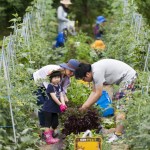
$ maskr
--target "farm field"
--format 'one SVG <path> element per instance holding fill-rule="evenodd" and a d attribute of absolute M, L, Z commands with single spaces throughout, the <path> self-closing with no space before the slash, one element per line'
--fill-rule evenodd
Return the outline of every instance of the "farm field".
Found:
<path fill-rule="evenodd" d="M 136 2 L 129 0 L 116 0 L 107 2 L 103 0 L 97 0 L 95 4 L 90 0 L 86 3 L 82 0 L 72 0 L 73 5 L 71 7 L 70 19 L 75 20 L 76 35 L 69 34 L 63 47 L 53 48 L 56 41 L 57 29 L 56 7 L 60 4 L 58 0 L 54 2 L 51 0 L 36 0 L 34 1 L 28 1 L 29 6 L 26 9 L 21 19 L 18 13 L 13 13 L 12 18 L 9 22 L 11 32 L 3 31 L 4 35 L 1 39 L 0 44 L 0 104 L 0 149 L 5 150 L 75 150 L 75 138 L 81 138 L 88 129 L 92 135 L 92 138 L 102 138 L 102 150 L 150 150 L 150 130 L 149 126 L 150 118 L 150 87 L 150 39 L 149 14 L 146 9 L 150 4 L 148 1 L 146 1 L 147 7 L 140 1 Z M 52 64 L 58 65 L 62 63 L 66 62 L 70 59 L 76 59 L 81 62 L 92 63 L 105 58 L 116 59 L 125 62 L 135 69 L 138 74 L 135 84 L 135 89 L 132 95 L 124 97 L 122 101 L 113 100 L 111 106 L 115 109 L 115 113 L 118 111 L 116 105 L 122 105 L 125 101 L 126 111 L 126 119 L 120 123 L 124 125 L 124 132 L 122 138 L 113 143 L 107 143 L 108 139 L 115 131 L 116 124 L 114 115 L 110 117 L 102 117 L 103 109 L 94 105 L 88 109 L 86 113 L 81 113 L 79 109 L 89 96 L 92 88 L 92 83 L 88 83 L 80 80 L 76 80 L 75 77 L 71 77 L 71 83 L 67 90 L 67 96 L 70 102 L 66 102 L 67 110 L 59 115 L 58 138 L 60 139 L 59 143 L 47 145 L 41 136 L 44 129 L 40 128 L 37 113 L 41 106 L 37 106 L 37 97 L 35 94 L 37 87 L 33 79 L 33 73 L 37 70 L 44 66 Z M 95 40 L 93 34 L 93 26 L 95 19 L 99 14 L 105 16 L 107 20 L 104 29 L 104 36 L 102 37 L 105 47 L 104 49 L 94 49 L 91 46 Z M 119 89 L 119 85 L 105 86 L 103 90 L 107 91 L 111 101 L 115 92 Z M 16 5 L 22 9 L 21 0 Z M 82 13 L 80 9 L 85 9 Z"/>

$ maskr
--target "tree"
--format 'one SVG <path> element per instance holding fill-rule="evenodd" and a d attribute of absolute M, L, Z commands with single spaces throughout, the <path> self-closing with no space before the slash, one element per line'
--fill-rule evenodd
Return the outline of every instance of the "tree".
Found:
<path fill-rule="evenodd" d="M 32 0 L 0 0 L 0 30 L 1 36 L 6 30 L 8 31 L 7 27 L 11 26 L 10 25 L 9 21 L 12 17 L 12 14 L 18 13 L 21 17 L 25 14 L 25 10 L 28 5 L 29 5 Z"/>
<path fill-rule="evenodd" d="M 146 19 L 148 24 L 150 25 L 150 15 L 149 11 L 150 5 L 150 1 L 148 0 L 143 0 L 145 1 L 139 0 L 138 0 L 134 2 L 138 3 L 137 4 L 138 8 L 138 12 L 143 15 Z"/>

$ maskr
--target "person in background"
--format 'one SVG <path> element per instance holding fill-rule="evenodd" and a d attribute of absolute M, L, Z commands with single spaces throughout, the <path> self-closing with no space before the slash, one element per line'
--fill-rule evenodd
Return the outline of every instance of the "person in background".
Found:
<path fill-rule="evenodd" d="M 106 21 L 105 17 L 101 16 L 98 16 L 96 20 L 96 23 L 94 27 L 94 33 L 95 39 L 101 39 L 103 34 L 104 34 L 104 26 Z"/>
<path fill-rule="evenodd" d="M 62 92 L 63 90 L 60 84 L 61 78 L 61 72 L 59 71 L 55 71 L 51 73 L 49 77 L 50 83 L 47 88 L 46 91 L 48 97 L 44 103 L 43 105 L 43 109 L 42 109 L 44 113 L 45 121 L 45 129 L 44 133 L 45 137 L 45 140 L 47 144 L 53 144 L 58 142 L 60 140 L 57 138 L 53 138 L 53 136 L 52 136 L 55 129 L 57 129 L 58 123 L 59 125 L 58 118 L 58 113 L 63 112 L 67 109 L 67 106 L 65 104 L 64 97 Z"/>
<path fill-rule="evenodd" d="M 74 59 L 71 59 L 67 62 L 69 63 L 63 63 L 59 65 L 48 65 L 41 68 L 35 72 L 33 74 L 33 78 L 35 82 L 37 85 L 37 91 L 36 89 L 35 93 L 37 97 L 37 104 L 38 106 L 42 106 L 44 104 L 46 95 L 45 92 L 47 88 L 49 83 L 46 79 L 47 79 L 47 75 L 50 75 L 52 71 L 61 71 L 62 73 L 61 85 L 63 89 L 63 94 L 65 102 L 69 101 L 66 95 L 67 93 L 67 89 L 70 84 L 70 76 L 71 78 L 74 74 L 74 70 L 78 67 L 79 63 L 80 62 Z M 39 125 L 42 127 L 44 127 L 45 123 L 44 114 L 42 110 L 40 108 L 38 112 L 39 121 Z"/>
<path fill-rule="evenodd" d="M 58 26 L 58 33 L 61 32 L 63 32 L 63 29 L 65 29 L 69 21 L 70 21 L 67 17 L 69 9 L 69 5 L 71 5 L 72 4 L 70 0 L 61 0 L 60 3 L 61 5 L 58 7 L 57 12 Z"/>
<path fill-rule="evenodd" d="M 137 76 L 137 74 L 135 70 L 131 67 L 125 63 L 118 60 L 112 59 L 103 59 L 101 60 L 96 62 L 92 64 L 89 64 L 81 63 L 75 71 L 75 78 L 77 79 L 81 79 L 84 81 L 89 82 L 93 82 L 93 88 L 91 94 L 79 110 L 81 111 L 85 111 L 86 110 L 91 106 L 96 103 L 99 98 L 101 97 L 104 84 L 105 85 L 111 85 L 115 84 L 120 85 L 120 91 L 119 89 L 120 97 L 117 92 L 117 97 L 120 98 L 124 97 L 123 96 L 131 94 L 131 91 L 134 90 L 134 83 Z M 121 105 L 123 106 L 117 106 L 119 111 L 118 112 L 116 115 L 116 128 L 114 133 L 110 138 L 108 141 L 110 143 L 119 139 L 123 133 L 124 128 L 122 124 L 122 121 L 125 120 L 125 105 Z M 122 94 L 123 92 L 124 94 L 124 95 Z"/>

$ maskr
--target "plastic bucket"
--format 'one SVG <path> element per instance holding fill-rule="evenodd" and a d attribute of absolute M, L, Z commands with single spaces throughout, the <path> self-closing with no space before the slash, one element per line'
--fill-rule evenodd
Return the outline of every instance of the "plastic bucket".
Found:
<path fill-rule="evenodd" d="M 96 105 L 99 106 L 102 110 L 102 115 L 103 117 L 112 116 L 114 115 L 114 108 L 112 106 L 112 101 L 109 96 L 107 92 L 106 91 L 102 91 L 102 93 L 101 97 L 97 100 Z"/>

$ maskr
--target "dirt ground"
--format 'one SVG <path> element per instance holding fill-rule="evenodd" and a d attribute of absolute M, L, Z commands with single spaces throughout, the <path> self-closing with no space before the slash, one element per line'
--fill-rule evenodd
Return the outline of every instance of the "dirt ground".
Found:
<path fill-rule="evenodd" d="M 129 150 L 129 149 L 128 145 L 124 144 L 115 144 L 117 145 L 114 144 L 112 145 L 111 146 L 111 150 Z"/>

